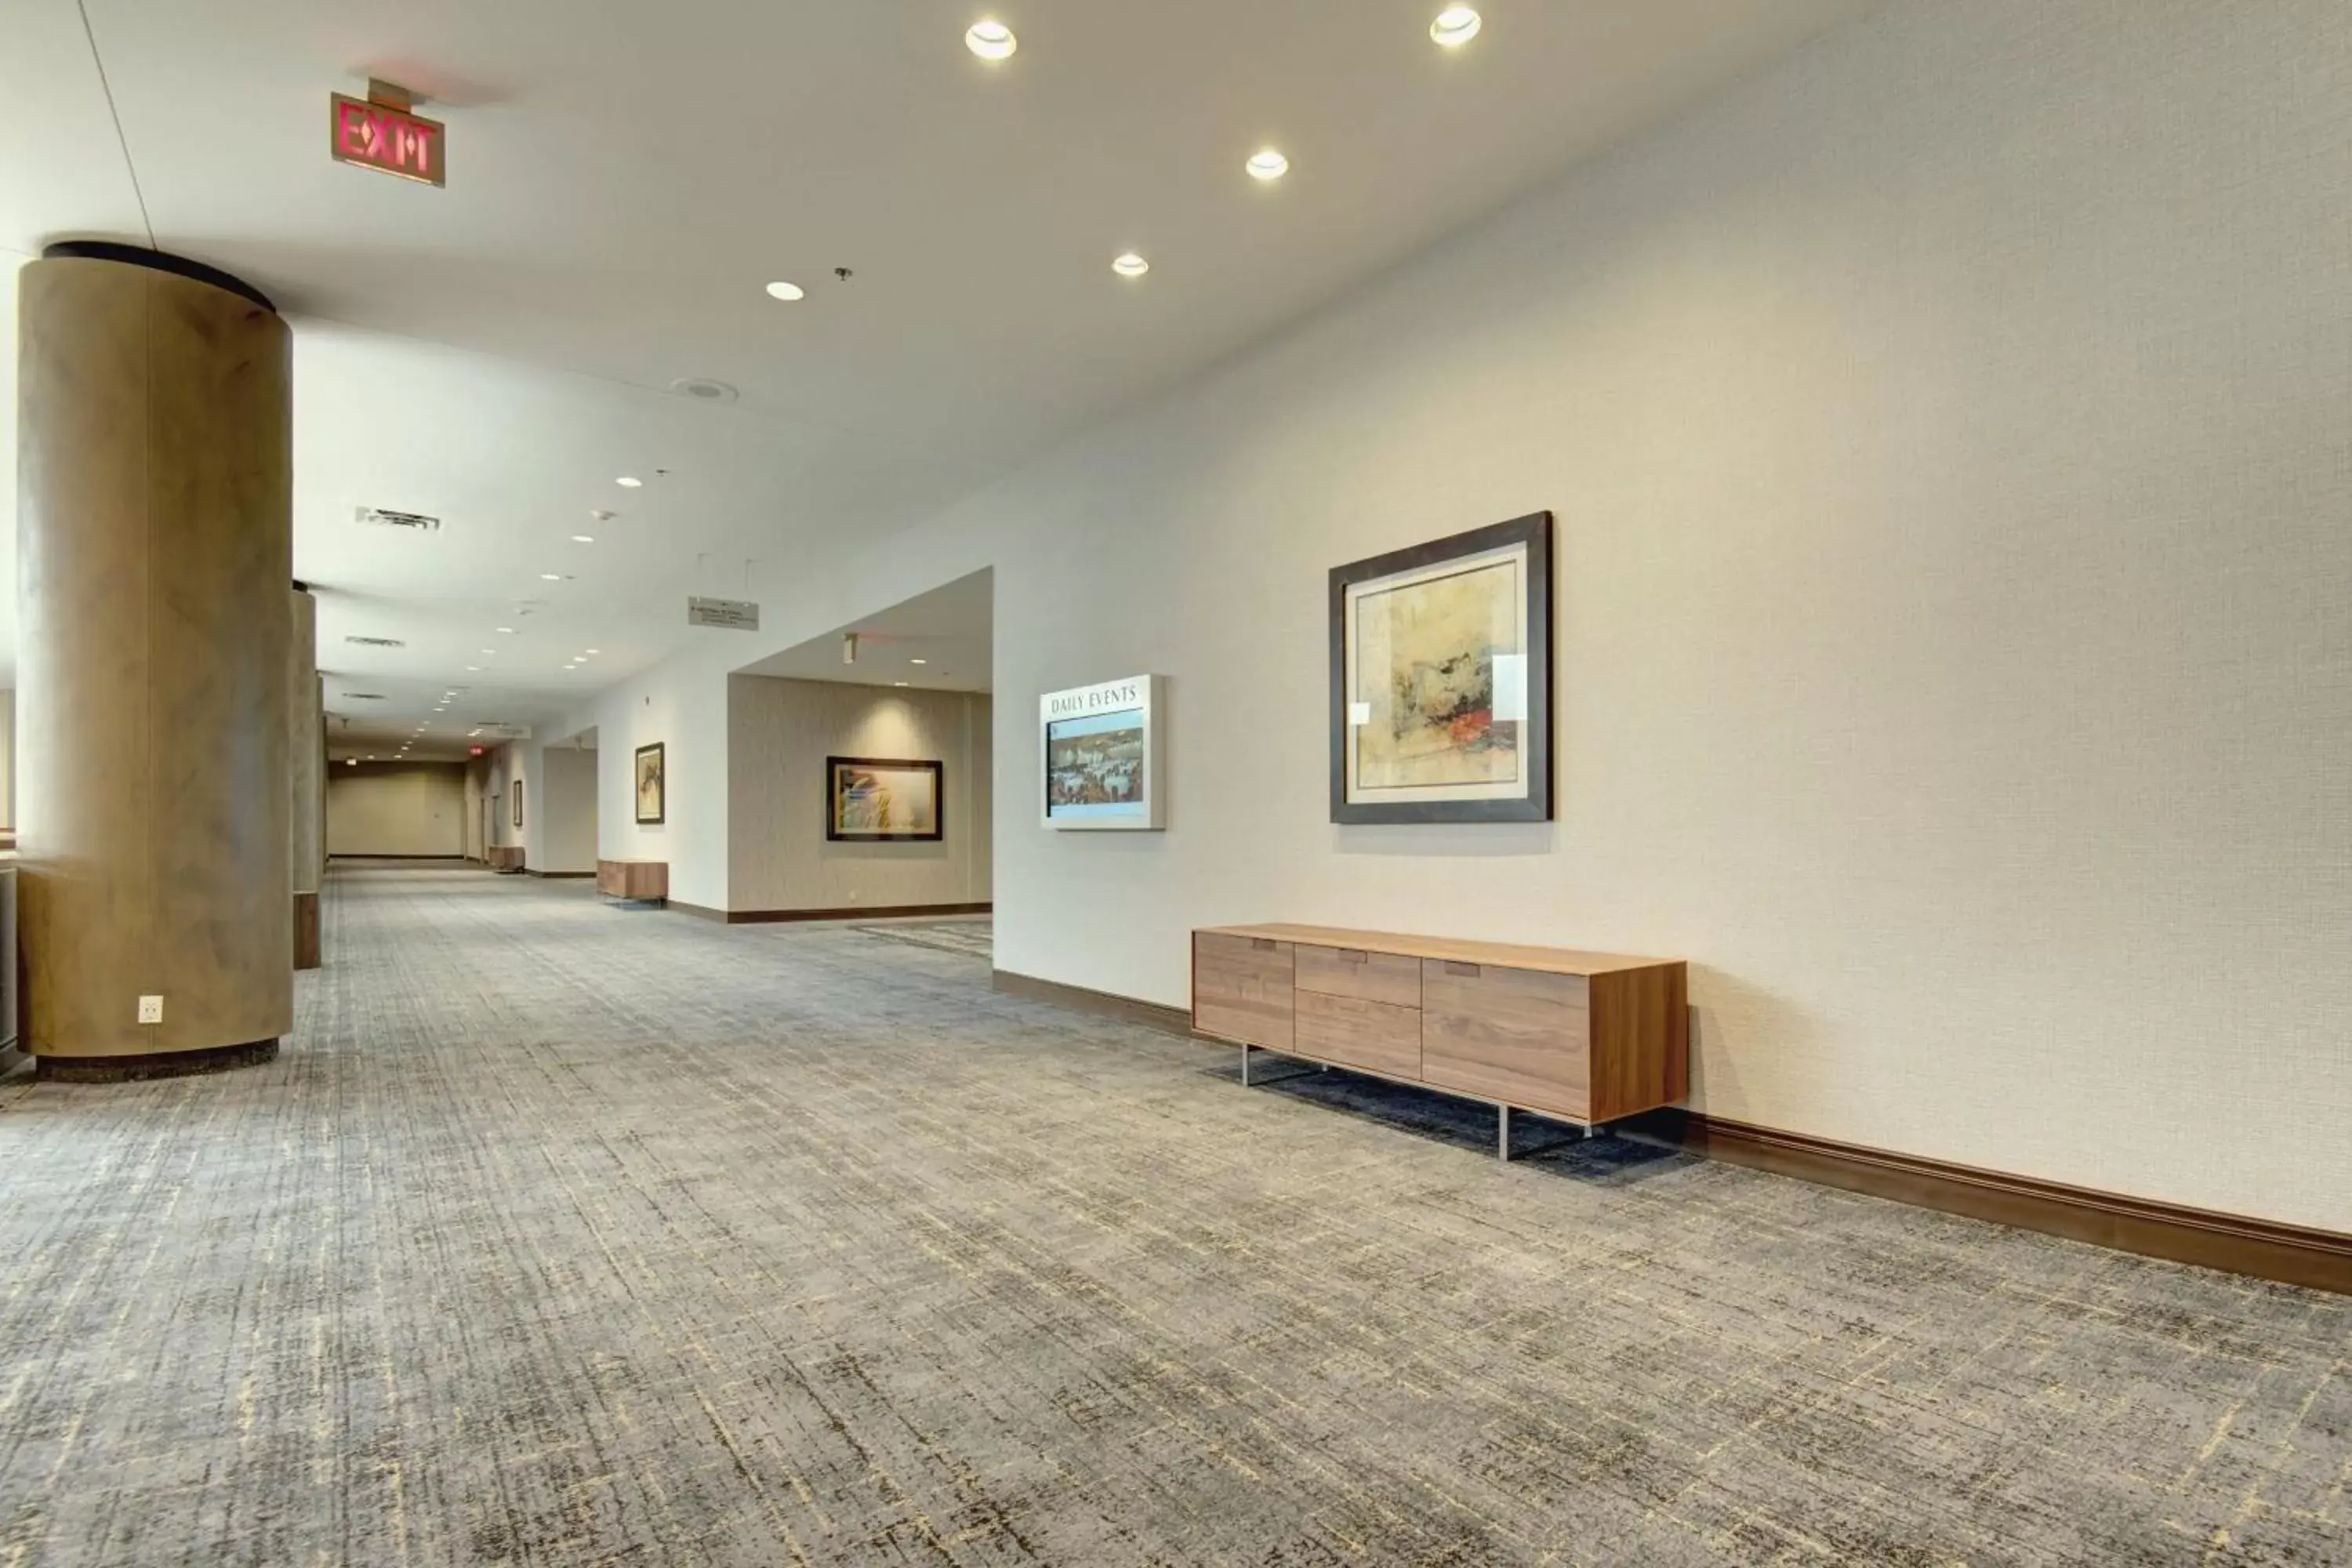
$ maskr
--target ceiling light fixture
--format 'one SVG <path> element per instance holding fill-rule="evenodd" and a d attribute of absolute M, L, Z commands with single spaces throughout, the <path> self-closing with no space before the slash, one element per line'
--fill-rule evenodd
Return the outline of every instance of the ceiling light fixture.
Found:
<path fill-rule="evenodd" d="M 975 55 L 989 61 L 999 61 L 1010 58 L 1018 48 L 1018 40 L 1011 29 L 994 19 L 983 19 L 969 28 L 965 36 L 966 46 Z"/>
<path fill-rule="evenodd" d="M 1116 258 L 1112 264 L 1113 269 L 1122 277 L 1136 278 L 1142 276 L 1150 270 L 1150 262 L 1139 254 L 1129 251 Z"/>
<path fill-rule="evenodd" d="M 895 687 L 903 688 L 908 687 L 910 682 L 903 680 L 899 680 L 893 683 Z"/>
<path fill-rule="evenodd" d="M 497 632 L 502 635 L 512 635 L 514 632 L 514 628 L 510 626 L 499 626 L 495 628 Z"/>
<path fill-rule="evenodd" d="M 479 672 L 480 667 L 465 667 L 467 673 Z"/>
<path fill-rule="evenodd" d="M 583 544 L 592 544 L 595 542 L 593 536 L 583 534 L 575 534 L 571 537 L 573 542 Z"/>
<path fill-rule="evenodd" d="M 1286 157 L 1277 150 L 1269 147 L 1260 150 L 1246 161 L 1245 169 L 1252 177 L 1262 182 L 1270 182 L 1280 179 L 1288 172 L 1290 165 Z"/>
<path fill-rule="evenodd" d="M 786 280 L 775 280 L 765 285 L 765 291 L 771 297 L 780 301 L 790 302 L 803 300 L 806 291 L 800 286 Z"/>
<path fill-rule="evenodd" d="M 909 663 L 913 665 L 919 666 L 927 665 L 928 661 L 925 658 L 915 657 L 909 658 Z"/>
<path fill-rule="evenodd" d="M 590 655 L 594 655 L 600 652 L 600 650 L 593 647 L 584 651 Z"/>
<path fill-rule="evenodd" d="M 643 480 L 635 477 L 628 476 L 624 476 L 617 479 L 615 482 L 622 487 L 632 489 L 641 488 Z"/>
<path fill-rule="evenodd" d="M 1439 46 L 1449 48 L 1458 48 L 1478 35 L 1483 24 L 1480 15 L 1473 6 L 1455 4 L 1440 12 L 1430 26 L 1430 36 Z"/>

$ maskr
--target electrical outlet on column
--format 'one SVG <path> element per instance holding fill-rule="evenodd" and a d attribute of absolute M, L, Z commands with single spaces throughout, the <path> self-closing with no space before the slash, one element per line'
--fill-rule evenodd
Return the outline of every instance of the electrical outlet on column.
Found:
<path fill-rule="evenodd" d="M 140 1025 L 159 1025 L 163 1022 L 163 997 L 159 994 L 141 995 L 138 1002 L 137 1021 Z"/>

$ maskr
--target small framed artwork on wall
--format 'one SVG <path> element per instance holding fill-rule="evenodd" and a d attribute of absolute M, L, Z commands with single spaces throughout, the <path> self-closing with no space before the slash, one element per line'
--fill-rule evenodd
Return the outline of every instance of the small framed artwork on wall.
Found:
<path fill-rule="evenodd" d="M 639 825 L 660 825 L 666 822 L 666 744 L 657 742 L 637 748 L 634 754 L 635 820 Z"/>
<path fill-rule="evenodd" d="M 1552 814 L 1550 694 L 1551 647 L 1551 514 L 1542 512 L 1332 569 L 1329 575 L 1330 710 L 1330 816 L 1335 823 L 1485 823 L 1550 820 Z"/>
<path fill-rule="evenodd" d="M 942 790 L 943 763 L 939 761 L 835 757 L 827 757 L 826 838 L 837 842 L 938 841 L 943 838 Z"/>
<path fill-rule="evenodd" d="M 510 781 L 509 791 L 511 802 L 511 821 L 514 827 L 520 830 L 523 825 L 523 782 L 520 777 Z"/>

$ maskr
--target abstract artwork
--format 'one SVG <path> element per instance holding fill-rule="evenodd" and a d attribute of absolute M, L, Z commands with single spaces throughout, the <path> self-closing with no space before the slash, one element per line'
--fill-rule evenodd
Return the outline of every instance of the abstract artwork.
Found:
<path fill-rule="evenodd" d="M 827 757 L 826 837 L 833 841 L 882 842 L 940 840 L 943 837 L 941 797 L 943 763 L 938 761 Z"/>
<path fill-rule="evenodd" d="M 1549 695 L 1550 647 L 1550 514 L 1538 514 L 1333 569 L 1330 574 L 1331 820 L 1341 823 L 1545 821 L 1551 816 Z"/>
<path fill-rule="evenodd" d="M 640 747 L 635 752 L 635 821 L 640 825 L 660 825 L 666 822 L 666 745 L 658 742 Z"/>
<path fill-rule="evenodd" d="M 1150 830 L 1161 826 L 1156 721 L 1160 683 L 1159 676 L 1140 676 L 1045 695 L 1040 701 L 1045 825 L 1054 828 Z"/>

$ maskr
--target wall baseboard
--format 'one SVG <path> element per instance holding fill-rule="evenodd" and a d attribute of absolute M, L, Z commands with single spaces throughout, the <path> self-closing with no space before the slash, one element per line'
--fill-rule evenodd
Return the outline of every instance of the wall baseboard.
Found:
<path fill-rule="evenodd" d="M 832 909 L 710 911 L 729 924 L 807 922 L 922 917 L 948 917 L 992 913 L 992 902 L 903 906 L 855 907 Z"/>
<path fill-rule="evenodd" d="M 693 918 L 720 923 L 728 923 L 728 911 L 684 902 L 672 899 L 665 901 L 664 907 L 669 910 L 685 914 Z"/>
<path fill-rule="evenodd" d="M 530 877 L 547 879 L 593 879 L 596 874 L 593 870 L 579 871 L 548 871 L 527 868 L 525 873 Z"/>
<path fill-rule="evenodd" d="M 1612 1130 L 1638 1141 L 1876 1197 L 2160 1258 L 2343 1294 L 2352 1294 L 2352 1236 L 2057 1184 L 1732 1121 L 1677 1109 L 1631 1118 Z M 1000 992 L 1192 1037 L 1191 1017 L 1185 1010 L 1001 970 L 992 971 L 992 988 Z"/>
<path fill-rule="evenodd" d="M 992 973 L 992 988 L 998 992 L 1061 1005 L 1071 1009 L 1132 1023 L 1190 1037 L 1193 1035 L 1190 1012 L 1186 1010 L 994 968 Z"/>
<path fill-rule="evenodd" d="M 2352 1295 L 2352 1236 L 2088 1189 L 1713 1118 L 1688 1110 L 1666 1110 L 1634 1118 L 1616 1130 L 1641 1141 L 1858 1193 L 2142 1255 Z"/>

